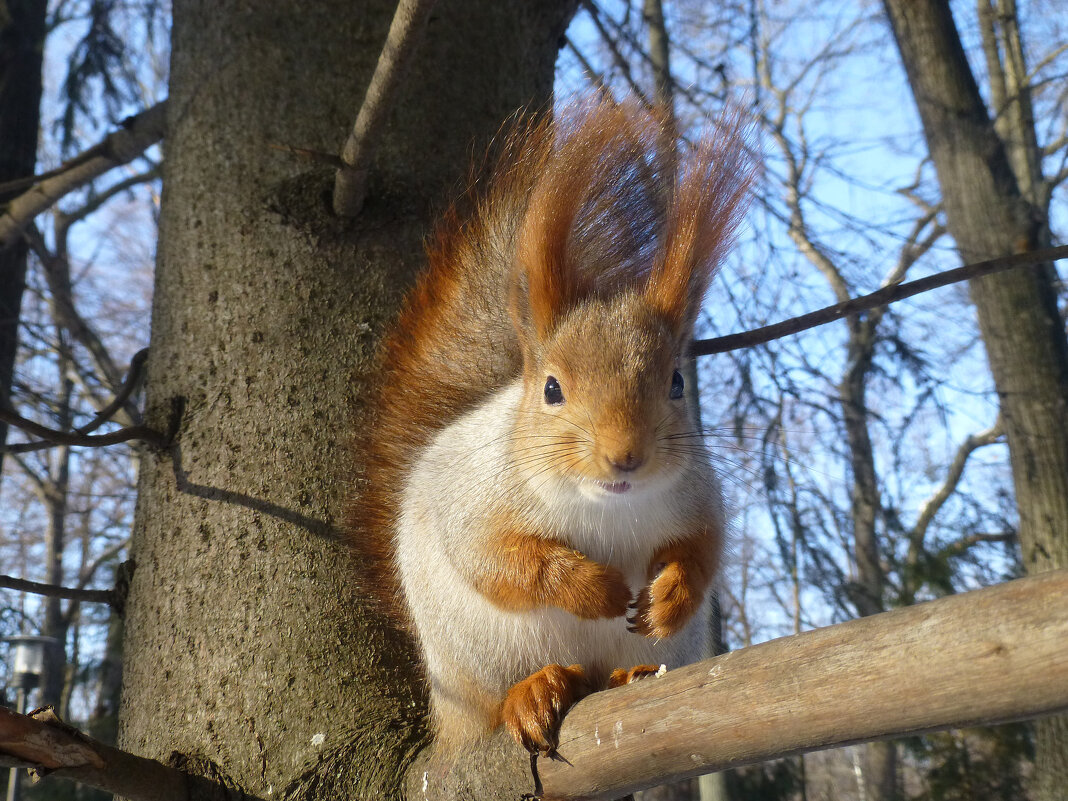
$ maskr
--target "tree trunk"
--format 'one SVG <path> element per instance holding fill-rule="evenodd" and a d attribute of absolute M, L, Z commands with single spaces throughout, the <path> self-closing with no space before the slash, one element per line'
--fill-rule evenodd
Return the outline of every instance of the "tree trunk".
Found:
<path fill-rule="evenodd" d="M 42 55 L 45 36 L 46 0 L 0 0 L 0 183 L 31 176 L 35 171 L 42 79 Z M 20 242 L 6 249 L 0 248 L 0 406 L 9 404 L 18 337 L 18 321 L 25 279 L 27 251 L 25 243 Z M 0 191 L 0 209 L 16 194 L 18 190 L 7 192 Z M 6 443 L 8 425 L 0 421 L 0 448 Z M 0 449 L 0 469 L 3 463 L 3 453 Z"/>
<path fill-rule="evenodd" d="M 1052 263 L 972 281 L 970 289 L 1000 402 L 1009 449 L 1020 522 L 1019 537 L 1025 570 L 1034 573 L 1068 565 L 1068 426 L 1068 342 L 1057 310 L 1056 277 Z M 1022 182 L 1014 173 L 1004 144 L 991 122 L 967 62 L 948 5 L 936 0 L 884 0 L 917 104 L 941 187 L 948 226 L 965 261 L 975 261 L 1033 249 L 1049 239 L 1045 209 L 1029 202 L 1020 188 Z M 1038 801 L 1059 799 L 1068 783 L 1068 722 L 1062 717 L 1037 723 L 1035 790 Z"/>
<path fill-rule="evenodd" d="M 63 559 L 65 547 L 70 483 L 71 447 L 61 446 L 50 452 L 52 466 L 45 477 L 46 487 L 43 493 L 48 516 L 46 547 L 46 583 L 58 586 L 65 586 Z M 64 613 L 61 599 L 54 597 L 43 598 L 44 618 L 41 633 L 56 640 L 45 651 L 44 668 L 40 686 L 40 706 L 51 705 L 62 713 L 64 709 L 63 700 L 68 683 L 66 645 L 71 621 Z M 68 430 L 71 426 L 71 398 L 74 385 L 68 377 L 69 361 L 65 355 L 59 354 L 57 367 L 62 387 L 56 426 L 59 430 Z"/>
<path fill-rule="evenodd" d="M 866 404 L 866 390 L 874 356 L 877 323 L 867 318 L 850 322 L 847 369 L 839 385 L 840 401 L 847 438 L 853 482 L 851 496 L 851 509 L 857 576 L 852 588 L 851 598 L 860 616 L 869 616 L 885 611 L 884 594 L 885 576 L 882 568 L 876 526 L 880 505 L 880 495 L 869 428 L 869 414 Z M 898 797 L 896 744 L 892 741 L 880 741 L 866 744 L 863 777 L 866 801 L 894 801 Z"/>
<path fill-rule="evenodd" d="M 120 744 L 138 754 L 165 759 L 176 750 L 184 767 L 201 772 L 217 765 L 234 783 L 261 797 L 374 799 L 392 796 L 422 735 L 423 702 L 414 655 L 354 585 L 351 555 L 337 529 L 356 468 L 347 447 L 374 364 L 376 340 L 418 266 L 435 204 L 455 193 L 471 162 L 514 109 L 547 103 L 559 39 L 573 8 L 573 0 L 441 3 L 431 19 L 372 166 L 368 200 L 360 218 L 342 223 L 328 211 L 333 170 L 311 167 L 272 144 L 338 153 L 383 44 L 395 4 L 392 0 L 311 3 L 175 1 L 167 150 L 148 381 L 148 421 L 163 430 L 180 414 L 177 438 L 168 451 L 143 456 L 132 552 L 137 563 L 128 604 Z"/>

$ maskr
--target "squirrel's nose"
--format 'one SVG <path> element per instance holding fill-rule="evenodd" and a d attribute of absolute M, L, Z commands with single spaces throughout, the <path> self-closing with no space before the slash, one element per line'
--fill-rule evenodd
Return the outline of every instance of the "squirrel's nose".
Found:
<path fill-rule="evenodd" d="M 623 453 L 608 455 L 608 463 L 615 469 L 621 472 L 631 472 L 639 468 L 645 461 L 644 457 L 629 450 Z"/>

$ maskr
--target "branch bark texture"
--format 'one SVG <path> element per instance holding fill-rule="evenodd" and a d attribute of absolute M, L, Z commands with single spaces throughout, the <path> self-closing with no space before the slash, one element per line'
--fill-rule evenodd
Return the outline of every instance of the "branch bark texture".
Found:
<path fill-rule="evenodd" d="M 661 782 L 824 748 L 957 727 L 1000 723 L 1068 710 L 1068 570 L 1060 570 L 787 637 L 716 657 L 630 686 L 590 696 L 568 714 L 561 731 L 559 752 L 573 764 L 541 763 L 547 799 L 610 799 Z"/>
<path fill-rule="evenodd" d="M 132 801 L 190 801 L 224 797 L 223 789 L 210 780 L 194 776 L 157 761 L 142 758 L 91 739 L 63 722 L 47 708 L 28 715 L 19 715 L 0 706 L 0 766 L 31 769 L 37 776 L 54 775 L 116 794 Z M 251 795 L 242 797 L 255 801 Z"/>
<path fill-rule="evenodd" d="M 662 782 L 824 748 L 936 730 L 1022 719 L 1068 710 L 1068 570 L 1060 570 L 787 637 L 731 653 L 585 699 L 568 714 L 561 731 L 559 751 L 571 764 L 541 763 L 547 799 L 609 799 Z M 23 717 L 0 708 L 0 764 L 36 768 L 138 799 L 186 799 L 187 786 L 210 785 L 171 767 L 96 743 L 45 712 Z M 444 770 L 430 753 L 414 764 L 407 777 L 410 798 L 501 798 L 502 786 L 523 787 L 525 759 L 516 744 L 501 736 L 491 746 L 468 754 Z"/>

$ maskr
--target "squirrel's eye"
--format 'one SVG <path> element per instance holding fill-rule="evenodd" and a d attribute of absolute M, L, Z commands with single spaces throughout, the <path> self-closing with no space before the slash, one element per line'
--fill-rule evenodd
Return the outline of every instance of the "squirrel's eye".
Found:
<path fill-rule="evenodd" d="M 560 386 L 556 378 L 552 376 L 548 376 L 544 388 L 544 396 L 546 404 L 557 405 L 564 403 L 564 397 Z"/>
<path fill-rule="evenodd" d="M 669 397 L 672 399 L 679 399 L 683 397 L 684 385 L 684 380 L 682 375 L 677 369 L 673 373 Z"/>

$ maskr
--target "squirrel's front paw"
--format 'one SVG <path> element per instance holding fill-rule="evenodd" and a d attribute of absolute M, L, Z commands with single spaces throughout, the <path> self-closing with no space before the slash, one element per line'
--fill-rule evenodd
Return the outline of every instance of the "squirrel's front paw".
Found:
<path fill-rule="evenodd" d="M 628 622 L 628 631 L 651 637 L 662 638 L 670 636 L 682 628 L 700 605 L 703 593 L 688 580 L 687 572 L 679 562 L 668 562 L 660 567 L 652 581 L 641 590 L 637 598 L 629 607 Z"/>
<path fill-rule="evenodd" d="M 625 614 L 632 597 L 622 573 L 617 568 L 588 559 L 581 552 L 573 551 L 567 560 L 554 567 L 558 575 L 552 595 L 552 603 L 583 619 L 595 619 L 621 617 Z"/>
<path fill-rule="evenodd" d="M 532 753 L 540 752 L 555 757 L 558 740 L 558 729 L 564 715 L 571 706 L 586 693 L 587 683 L 583 668 L 577 664 L 566 667 L 552 663 L 514 685 L 508 692 L 501 709 L 502 722 L 519 744 Z"/>

